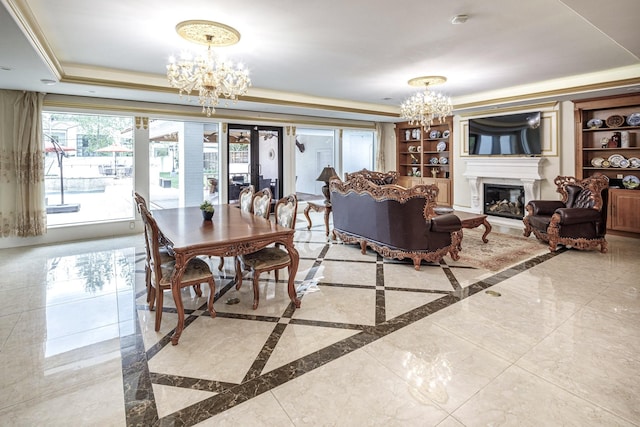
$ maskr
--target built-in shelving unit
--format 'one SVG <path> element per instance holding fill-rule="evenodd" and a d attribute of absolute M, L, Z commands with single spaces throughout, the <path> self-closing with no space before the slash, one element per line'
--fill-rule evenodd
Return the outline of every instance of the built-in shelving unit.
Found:
<path fill-rule="evenodd" d="M 437 120 L 427 132 L 418 125 L 411 125 L 407 122 L 396 123 L 396 146 L 397 170 L 399 174 L 399 184 L 406 187 L 410 187 L 419 184 L 435 184 L 439 187 L 438 205 L 452 206 L 452 189 L 453 167 L 451 154 L 453 139 L 453 118 L 449 115 L 442 124 Z"/>
<path fill-rule="evenodd" d="M 623 188 L 622 181 L 625 177 L 634 176 L 640 179 L 640 147 L 640 118 L 637 123 L 635 119 L 640 117 L 640 95 L 630 95 L 590 99 L 574 101 L 576 125 L 576 178 L 585 178 L 599 172 L 609 177 L 611 188 L 609 192 L 608 221 L 607 227 L 612 230 L 628 233 L 637 233 L 640 237 L 640 189 L 633 190 Z"/>

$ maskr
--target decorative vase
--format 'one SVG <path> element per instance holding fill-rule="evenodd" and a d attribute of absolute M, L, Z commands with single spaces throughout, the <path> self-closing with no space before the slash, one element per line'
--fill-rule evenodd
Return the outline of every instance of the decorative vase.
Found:
<path fill-rule="evenodd" d="M 214 212 L 202 211 L 203 219 L 206 221 L 211 221 L 214 214 Z"/>
<path fill-rule="evenodd" d="M 624 131 L 622 132 L 621 133 L 621 148 L 629 148 L 630 146 L 630 134 L 628 131 Z"/>

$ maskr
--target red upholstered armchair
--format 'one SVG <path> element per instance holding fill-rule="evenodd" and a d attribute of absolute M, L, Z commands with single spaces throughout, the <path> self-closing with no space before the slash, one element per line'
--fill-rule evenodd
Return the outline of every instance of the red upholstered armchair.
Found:
<path fill-rule="evenodd" d="M 607 253 L 607 242 L 605 238 L 607 217 L 607 201 L 609 178 L 599 173 L 582 180 L 567 176 L 558 176 L 554 181 L 557 187 L 557 192 L 562 195 L 562 200 L 533 200 L 528 202 L 526 207 L 527 213 L 523 220 L 525 228 L 524 235 L 528 237 L 532 231 L 538 239 L 549 243 L 549 250 L 554 252 L 559 244 L 582 250 L 592 250 L 600 247 L 600 252 Z"/>

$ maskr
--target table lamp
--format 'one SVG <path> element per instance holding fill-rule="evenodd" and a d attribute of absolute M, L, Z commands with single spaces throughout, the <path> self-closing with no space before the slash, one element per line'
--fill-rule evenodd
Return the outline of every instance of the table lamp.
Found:
<path fill-rule="evenodd" d="M 321 173 L 316 180 L 318 181 L 325 182 L 325 184 L 322 188 L 322 192 L 325 197 L 325 204 L 330 203 L 329 181 L 332 177 L 337 176 L 337 174 L 334 168 L 328 165 L 327 167 L 324 167 Z"/>

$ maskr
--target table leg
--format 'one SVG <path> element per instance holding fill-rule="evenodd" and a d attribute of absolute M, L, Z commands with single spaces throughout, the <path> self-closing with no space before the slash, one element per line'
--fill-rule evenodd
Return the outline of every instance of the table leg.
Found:
<path fill-rule="evenodd" d="M 487 235 L 491 232 L 492 228 L 489 222 L 488 222 L 486 218 L 484 218 L 482 223 L 485 228 L 485 231 L 482 237 L 483 242 L 486 243 L 488 242 Z"/>
<path fill-rule="evenodd" d="M 294 247 L 293 241 L 289 241 L 284 245 L 288 252 L 291 260 L 291 264 L 288 270 L 289 274 L 288 283 L 288 293 L 291 300 L 294 304 L 296 308 L 300 308 L 301 304 L 300 300 L 297 296 L 295 286 L 295 276 L 297 272 L 299 261 L 299 255 L 298 251 Z"/>
<path fill-rule="evenodd" d="M 309 203 L 304 210 L 303 212 L 305 217 L 306 217 L 308 224 L 307 230 L 308 229 L 309 231 L 312 226 L 312 223 L 310 218 L 309 213 L 311 209 L 311 205 Z"/>
<path fill-rule="evenodd" d="M 326 234 L 327 238 L 329 235 L 329 216 L 331 212 L 331 209 L 328 207 L 326 207 L 324 211 L 324 219 Z"/>

